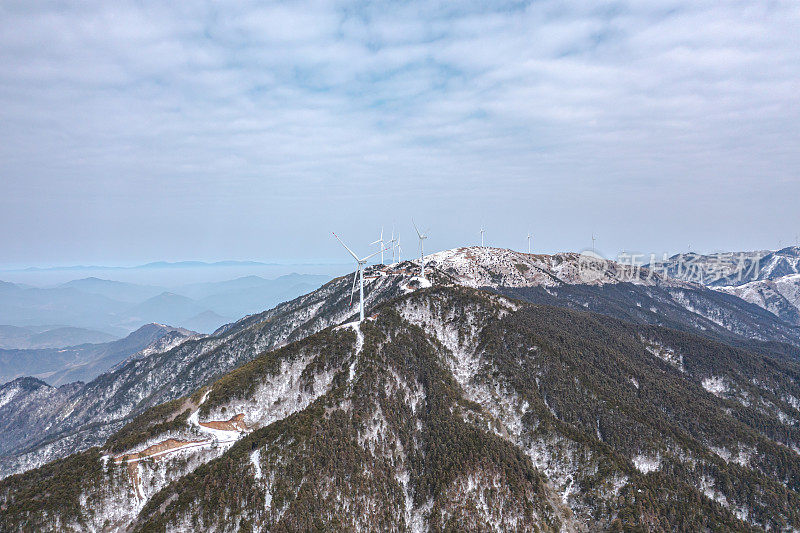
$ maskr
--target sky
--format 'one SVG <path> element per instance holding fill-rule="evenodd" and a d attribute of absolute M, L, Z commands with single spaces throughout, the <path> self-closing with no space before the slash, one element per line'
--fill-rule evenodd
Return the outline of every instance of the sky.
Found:
<path fill-rule="evenodd" d="M 146 0 L 59 2 L 4 0 L 0 5 L 0 262 L 5 266 L 76 264 L 132 264 L 161 260 L 247 260 L 305 262 L 348 260 L 331 230 L 364 255 L 383 226 L 388 234 L 395 223 L 406 256 L 418 250 L 411 221 L 430 230 L 426 251 L 478 243 L 480 225 L 485 225 L 487 244 L 525 250 L 529 230 L 537 252 L 586 249 L 595 233 L 598 250 L 611 257 L 621 250 L 649 253 L 777 248 L 794 243 L 800 230 L 800 2 L 776 1 L 503 2 L 441 1 L 153 2 Z"/>

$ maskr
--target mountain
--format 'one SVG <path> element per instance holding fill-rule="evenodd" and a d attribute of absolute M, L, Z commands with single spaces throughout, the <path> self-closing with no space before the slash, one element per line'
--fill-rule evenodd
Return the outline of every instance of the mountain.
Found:
<path fill-rule="evenodd" d="M 327 276 L 291 274 L 269 280 L 256 276 L 248 276 L 222 282 L 194 284 L 175 289 L 178 293 L 197 300 L 203 306 L 225 316 L 241 316 L 262 311 L 283 301 L 287 301 L 318 288 L 324 283 L 331 279 Z"/>
<path fill-rule="evenodd" d="M 241 277 L 227 281 L 196 283 L 185 285 L 177 288 L 176 292 L 198 300 L 211 296 L 225 293 L 269 287 L 288 288 L 302 283 L 320 285 L 330 280 L 327 276 L 308 275 L 295 273 L 278 277 L 274 279 L 267 279 L 253 275 Z"/>
<path fill-rule="evenodd" d="M 74 288 L 84 293 L 100 295 L 120 302 L 137 303 L 156 296 L 166 291 L 165 288 L 146 285 L 141 285 L 97 278 L 98 277 L 90 277 L 76 280 L 74 280 L 60 285 L 61 288 Z"/>
<path fill-rule="evenodd" d="M 127 270 L 177 268 L 228 267 L 235 266 L 264 266 L 270 263 L 266 263 L 251 261 L 236 261 L 228 260 L 226 261 L 209 262 L 197 261 L 187 261 L 171 262 L 163 261 L 151 262 L 146 264 L 131 266 L 113 266 L 91 265 L 79 265 L 44 267 L 28 267 L 19 271 L 27 271 L 31 272 L 40 271 L 66 271 L 77 270 L 81 271 L 90 270 Z"/>
<path fill-rule="evenodd" d="M 189 329 L 206 333 L 211 333 L 223 325 L 229 323 L 230 319 L 222 316 L 212 311 L 208 310 L 181 321 Z"/>
<path fill-rule="evenodd" d="M 128 305 L 99 294 L 88 294 L 71 287 L 47 288 L 26 288 L 12 284 L 3 284 L 0 288 L 0 298 L 2 302 L 0 309 L 0 323 L 22 326 L 50 324 L 60 324 L 93 329 L 104 329 L 103 325 L 112 324 L 118 320 L 118 314 Z"/>
<path fill-rule="evenodd" d="M 422 288 L 410 274 L 369 271 L 372 300 L 369 319 L 360 324 L 343 323 L 352 313 L 334 294 L 353 279 L 342 278 L 276 312 L 250 317 L 194 344 L 215 343 L 213 359 L 222 361 L 238 347 L 252 353 L 248 363 L 138 414 L 103 444 L 0 482 L 0 530 L 222 531 L 359 530 L 462 531 L 787 531 L 800 528 L 800 363 L 733 347 L 698 335 L 659 326 L 631 323 L 596 313 L 532 304 L 456 283 L 455 274 L 431 270 L 432 288 Z M 15 393 L 33 395 L 43 388 L 39 383 L 17 383 Z M 497 278 L 515 275 L 498 261 Z M 167 353 L 179 359 L 188 342 Z"/>
<path fill-rule="evenodd" d="M 102 443 L 126 422 L 146 409 L 190 393 L 227 372 L 252 359 L 262 352 L 302 338 L 353 316 L 357 309 L 349 305 L 352 275 L 333 280 L 316 291 L 281 304 L 268 311 L 249 316 L 220 328 L 212 336 L 190 339 L 168 350 L 129 359 L 77 389 L 70 389 L 58 394 L 59 401 L 42 400 L 37 406 L 24 405 L 26 410 L 38 412 L 33 430 L 26 426 L 23 438 L 16 437 L 24 430 L 17 427 L 19 419 L 18 404 L 11 402 L 0 410 L 0 464 L 0 477 L 32 468 L 46 462 Z M 397 276 L 377 275 L 370 268 L 368 306 L 403 293 L 411 276 L 406 273 Z"/>
<path fill-rule="evenodd" d="M 724 531 L 797 529 L 800 404 L 797 331 L 759 307 L 695 284 L 575 254 L 536 256 L 498 249 L 463 248 L 429 256 L 424 281 L 411 261 L 392 268 L 368 267 L 365 273 L 368 320 L 359 327 L 348 323 L 356 310 L 349 304 L 353 275 L 333 280 L 316 291 L 218 329 L 212 336 L 188 340 L 174 347 L 130 358 L 90 383 L 56 389 L 18 380 L 0 388 L 0 409 L 1 475 L 27 471 L 0 482 L 0 530 L 35 529 L 179 530 L 216 529 L 458 529 Z M 529 303 L 539 297 L 549 297 L 558 307 Z"/>
<path fill-rule="evenodd" d="M 169 290 L 151 285 L 141 285 L 91 277 L 71 281 L 55 287 L 45 288 L 24 287 L 13 283 L 3 283 L 0 287 L 0 322 L 23 328 L 38 328 L 46 324 L 61 324 L 75 329 L 61 331 L 66 340 L 59 340 L 56 333 L 50 334 L 51 339 L 36 344 L 25 341 L 28 335 L 21 330 L 0 329 L 0 348 L 38 348 L 71 346 L 89 342 L 104 342 L 110 340 L 107 336 L 78 336 L 79 329 L 98 330 L 121 337 L 145 324 L 153 322 L 168 323 L 209 334 L 223 324 L 231 322 L 232 318 L 260 312 L 313 290 L 331 278 L 326 276 L 291 274 L 273 279 L 250 276 L 220 282 L 196 283 Z M 73 339 L 69 340 L 70 331 Z"/>
<path fill-rule="evenodd" d="M 744 265 L 739 269 L 718 281 L 715 285 L 738 285 L 754 281 L 765 280 L 776 280 L 784 276 L 792 275 L 800 273 L 800 247 L 794 246 L 771 252 Z"/>
<path fill-rule="evenodd" d="M 109 342 L 117 338 L 104 332 L 75 327 L 59 326 L 20 327 L 8 325 L 0 325 L 0 349 L 15 349 L 56 348 L 79 345 L 80 344 Z"/>
<path fill-rule="evenodd" d="M 155 321 L 160 322 L 180 324 L 184 320 L 205 311 L 206 309 L 193 300 L 184 296 L 169 292 L 164 292 L 156 296 L 148 299 L 128 309 L 125 314 L 132 322 L 144 320 L 146 317 Z"/>
<path fill-rule="evenodd" d="M 800 325 L 800 274 L 793 274 L 779 277 L 774 280 L 770 279 L 754 281 L 740 285 L 715 287 L 718 291 L 733 295 L 760 306 L 790 324 Z"/>
<path fill-rule="evenodd" d="M 590 310 L 636 323 L 660 325 L 701 334 L 717 340 L 760 350 L 769 350 L 767 343 L 785 343 L 800 347 L 800 328 L 787 324 L 755 305 L 694 283 L 678 280 L 665 276 L 655 269 L 638 268 L 580 254 L 533 255 L 504 249 L 472 247 L 451 250 L 428 256 L 430 266 L 450 275 L 460 285 L 488 289 L 535 303 Z"/>
<path fill-rule="evenodd" d="M 26 328 L 8 325 L 0 325 L 0 348 L 12 348 L 27 347 L 29 338 L 36 333 Z"/>
<path fill-rule="evenodd" d="M 740 252 L 722 252 L 707 254 L 703 254 L 692 252 L 677 254 L 645 266 L 650 269 L 672 278 L 699 284 L 708 285 L 714 284 L 725 278 L 740 271 L 746 270 L 749 266 L 757 263 L 772 252 L 768 250 Z"/>
<path fill-rule="evenodd" d="M 36 376 L 47 381 L 54 386 L 73 381 L 88 381 L 130 356 L 146 348 L 165 335 L 176 332 L 184 339 L 195 333 L 184 329 L 155 324 L 150 324 L 141 327 L 123 339 L 97 344 L 86 344 L 58 349 L 0 350 L 0 384 L 22 376 Z"/>
<path fill-rule="evenodd" d="M 103 332 L 73 327 L 65 326 L 47 330 L 33 335 L 29 339 L 30 347 L 45 348 L 54 348 L 84 344 L 95 344 L 114 341 L 116 337 Z"/>
<path fill-rule="evenodd" d="M 800 358 L 798 332 L 766 311 L 732 296 L 723 295 L 698 285 L 672 280 L 651 272 L 633 270 L 609 261 L 598 265 L 577 254 L 537 256 L 507 250 L 472 247 L 429 256 L 425 274 L 435 283 L 480 287 L 530 301 L 580 309 L 588 309 L 638 323 L 661 325 L 692 332 L 758 353 L 783 358 Z M 6 453 L 0 455 L 0 476 L 27 469 L 75 450 L 103 443 L 119 426 L 143 410 L 189 393 L 262 353 L 351 318 L 356 310 L 349 305 L 352 275 L 333 280 L 316 291 L 222 327 L 211 336 L 186 342 L 171 350 L 126 362 L 87 384 L 71 398 L 72 409 L 61 411 L 54 405 L 43 405 L 40 438 L 10 444 Z M 366 308 L 420 287 L 413 262 L 406 262 L 394 269 L 368 267 L 366 274 Z M 580 274 L 588 269 L 587 281 Z"/>
<path fill-rule="evenodd" d="M 743 252 L 733 252 L 705 255 L 693 254 L 689 255 L 683 254 L 672 257 L 665 261 L 652 266 L 668 272 L 671 276 L 687 280 L 699 281 L 720 292 L 731 294 L 762 307 L 789 324 L 800 326 L 800 247 L 788 247 L 777 251 Z"/>

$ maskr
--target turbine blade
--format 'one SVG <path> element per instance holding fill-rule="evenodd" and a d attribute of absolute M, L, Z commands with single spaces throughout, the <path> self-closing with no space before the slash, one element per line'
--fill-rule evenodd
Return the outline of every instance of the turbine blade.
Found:
<path fill-rule="evenodd" d="M 357 261 L 359 260 L 357 255 L 334 233 L 336 232 L 332 232 L 333 235 L 352 256 Z"/>
<path fill-rule="evenodd" d="M 374 253 L 367 256 L 361 259 L 360 262 L 366 261 L 371 258 L 380 253 L 383 251 L 387 250 L 389 248 L 383 248 Z"/>
<path fill-rule="evenodd" d="M 415 223 L 412 218 L 412 224 L 414 227 L 420 239 L 423 238 L 422 235 L 419 230 L 415 224 Z"/>

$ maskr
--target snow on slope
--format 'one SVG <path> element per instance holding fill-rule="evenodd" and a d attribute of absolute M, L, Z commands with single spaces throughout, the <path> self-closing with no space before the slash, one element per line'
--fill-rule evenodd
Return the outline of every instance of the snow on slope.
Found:
<path fill-rule="evenodd" d="M 496 315 L 487 315 L 481 305 L 458 309 L 439 304 L 436 297 L 428 297 L 425 301 L 405 300 L 399 310 L 402 316 L 411 323 L 420 326 L 429 334 L 438 339 L 450 353 L 449 364 L 452 373 L 468 399 L 480 405 L 490 416 L 487 429 L 525 450 L 535 466 L 547 475 L 553 488 L 561 497 L 562 501 L 574 510 L 579 509 L 579 504 L 570 498 L 580 471 L 586 465 L 581 463 L 592 455 L 588 449 L 572 441 L 562 438 L 532 440 L 523 436 L 523 418 L 530 406 L 507 386 L 491 377 L 494 373 L 491 363 L 483 358 L 479 350 L 480 333 L 488 324 L 518 309 L 516 302 L 505 298 L 493 296 L 492 300 L 497 304 Z M 621 477 L 599 485 L 598 492 L 606 497 L 619 491 L 627 483 L 627 478 Z M 567 530 L 577 530 L 577 524 L 567 523 Z M 537 350 L 538 346 L 531 346 L 528 350 Z"/>
<path fill-rule="evenodd" d="M 773 279 L 758 280 L 740 285 L 714 287 L 715 290 L 736 296 L 746 301 L 757 305 L 790 323 L 800 325 L 800 274 L 791 274 Z"/>
<path fill-rule="evenodd" d="M 371 383 L 375 387 L 403 399 L 412 416 L 425 412 L 425 389 L 414 374 L 403 374 L 399 366 L 384 366 L 385 359 L 373 358 L 380 347 L 393 345 L 392 340 L 398 339 L 397 321 L 381 321 L 380 311 L 362 326 L 347 324 L 330 329 L 333 337 L 354 328 L 353 339 L 330 343 L 317 352 L 313 342 L 302 343 L 279 350 L 274 371 L 261 372 L 257 361 L 249 366 L 259 379 L 253 381 L 231 380 L 193 396 L 192 414 L 184 428 L 159 435 L 125 452 L 131 455 L 162 443 L 152 454 L 153 461 L 129 460 L 129 480 L 133 487 L 122 500 L 119 491 L 109 491 L 110 497 L 96 507 L 99 516 L 89 526 L 99 528 L 110 516 L 122 523 L 131 521 L 146 500 L 172 480 L 220 455 L 246 433 L 307 408 L 314 399 L 329 391 L 335 373 L 341 390 L 352 391 L 338 398 L 339 405 L 325 404 L 323 418 L 341 407 L 345 414 L 353 412 L 352 383 Z M 435 339 L 435 360 L 444 362 L 466 398 L 480 405 L 482 409 L 450 410 L 465 421 L 512 443 L 530 458 L 534 466 L 546 475 L 559 503 L 571 508 L 576 515 L 592 515 L 581 495 L 588 479 L 593 483 L 592 497 L 613 502 L 627 483 L 637 481 L 633 470 L 593 479 L 601 467 L 603 442 L 613 442 L 597 420 L 597 442 L 590 446 L 595 427 L 580 440 L 556 431 L 537 433 L 533 397 L 525 398 L 525 392 L 509 385 L 509 375 L 498 363 L 510 353 L 523 362 L 544 348 L 534 337 L 514 345 L 525 351 L 486 351 L 484 330 L 497 324 L 498 319 L 510 320 L 526 306 L 496 294 L 458 289 L 421 292 L 395 301 L 391 309 Z M 508 513 L 497 503 L 514 499 L 502 494 L 502 485 L 491 470 L 463 471 L 444 489 L 443 497 L 448 503 L 445 509 L 432 511 L 430 505 L 414 499 L 413 486 L 409 486 L 409 455 L 392 431 L 390 412 L 375 402 L 375 408 L 364 410 L 354 439 L 369 455 L 388 460 L 399 483 L 398 512 L 421 531 L 439 512 L 446 521 L 452 509 L 464 501 L 497 531 L 518 524 L 518 513 Z M 283 450 L 292 443 L 276 440 L 259 448 L 246 448 L 247 479 L 256 478 L 266 493 L 266 507 L 282 500 L 270 492 L 277 461 L 268 455 L 276 449 Z M 674 461 L 697 462 L 697 457 L 679 449 L 646 447 L 626 453 L 632 469 L 645 476 Z M 527 388 L 539 392 L 556 420 L 563 411 L 555 401 L 547 404 L 545 376 L 538 368 Z M 248 427 L 237 431 L 212 426 L 233 415 L 242 417 Z M 671 355 L 676 353 L 663 342 L 641 338 Z M 341 356 L 329 360 L 323 357 L 336 346 L 343 346 Z M 715 478 L 693 480 L 696 486 L 712 486 Z M 190 531 L 192 523 L 188 520 L 172 529 Z M 372 389 L 360 389 L 362 399 L 373 399 Z M 564 522 L 562 531 L 577 531 L 575 524 Z M 343 497 L 342 506 L 349 509 L 356 502 Z M 237 391 L 233 397 L 220 396 L 220 390 Z M 382 374 L 378 368 L 387 370 L 385 382 L 374 378 Z M 475 292 L 480 294 L 473 298 L 452 297 Z M 354 364 L 360 353 L 366 364 Z M 641 380 L 642 390 L 647 391 L 648 380 Z M 370 330 L 374 323 L 388 329 Z M 590 388 L 579 396 L 588 400 Z M 497 496 L 487 498 L 486 487 Z M 313 354 L 322 357 L 314 365 Z M 214 407 L 200 409 L 207 402 Z M 705 389 L 716 388 L 711 381 Z M 693 360 L 689 349 L 686 361 Z"/>
<path fill-rule="evenodd" d="M 221 328 L 211 336 L 187 339 L 174 346 L 164 346 L 166 350 L 134 357 L 89 383 L 61 391 L 58 403 L 44 400 L 31 407 L 37 412 L 35 432 L 27 424 L 17 423 L 21 437 L 9 443 L 6 454 L 0 454 L 0 478 L 14 473 L 31 469 L 47 462 L 102 443 L 131 417 L 144 409 L 193 392 L 213 377 L 231 370 L 255 357 L 263 351 L 270 350 L 347 320 L 357 312 L 357 308 L 349 305 L 352 274 L 334 280 L 317 290 L 259 314 L 249 316 Z M 408 284 L 411 274 L 399 271 L 365 279 L 365 306 L 372 306 L 404 292 L 399 286 Z M 370 266 L 365 274 L 370 275 L 374 269 Z M 47 438 L 58 431 L 58 438 Z M 9 409 L 15 401 L 4 407 Z"/>
<path fill-rule="evenodd" d="M 583 284 L 596 286 L 626 282 L 642 285 L 688 286 L 688 284 L 660 276 L 645 269 L 639 269 L 587 254 L 563 253 L 548 255 L 529 254 L 506 249 L 485 247 L 466 247 L 439 252 L 426 257 L 426 266 L 434 267 L 454 277 L 458 283 L 472 288 L 489 287 L 521 287 L 538 286 L 549 287 L 565 284 Z"/>

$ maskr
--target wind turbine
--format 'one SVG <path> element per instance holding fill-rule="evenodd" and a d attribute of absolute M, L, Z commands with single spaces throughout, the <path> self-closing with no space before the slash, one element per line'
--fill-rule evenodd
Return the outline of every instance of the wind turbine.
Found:
<path fill-rule="evenodd" d="M 336 238 L 352 256 L 357 261 L 357 270 L 355 273 L 353 285 L 351 292 L 351 298 L 350 302 L 352 306 L 353 293 L 355 289 L 356 280 L 360 278 L 360 284 L 359 321 L 360 322 L 364 320 L 364 284 L 363 269 L 369 259 L 383 251 L 383 249 L 363 258 L 359 258 L 336 234 L 332 232 Z"/>
<path fill-rule="evenodd" d="M 383 231 L 384 227 L 381 227 L 380 238 L 373 242 L 369 244 L 372 245 L 378 244 L 380 248 L 381 258 L 381 264 L 384 264 L 384 255 L 383 253 L 385 249 L 384 246 Z"/>
<path fill-rule="evenodd" d="M 595 253 L 595 243 L 596 237 L 593 233 L 591 238 L 592 240 L 592 251 L 594 255 Z"/>
<path fill-rule="evenodd" d="M 484 234 L 485 230 L 482 224 L 481 227 L 480 231 L 481 237 L 481 247 L 484 247 Z"/>
<path fill-rule="evenodd" d="M 531 252 L 531 241 L 532 235 L 529 231 L 527 235 L 528 249 L 528 254 L 532 253 Z"/>
<path fill-rule="evenodd" d="M 421 233 L 417 227 L 412 218 L 412 223 L 417 233 L 419 238 L 420 258 L 421 266 L 421 270 L 420 277 L 424 279 L 424 241 L 427 237 L 427 233 L 428 229 L 425 234 Z"/>
<path fill-rule="evenodd" d="M 392 264 L 396 263 L 395 262 L 395 234 L 394 236 L 395 231 L 394 222 L 392 225 L 392 229 L 391 240 L 389 241 L 391 246 L 392 256 Z"/>
<path fill-rule="evenodd" d="M 400 257 L 399 230 L 395 236 L 393 231 L 392 244 L 392 260 L 393 264 L 397 263 L 398 264 L 401 262 Z M 397 255 L 395 261 L 395 250 L 397 250 Z"/>

